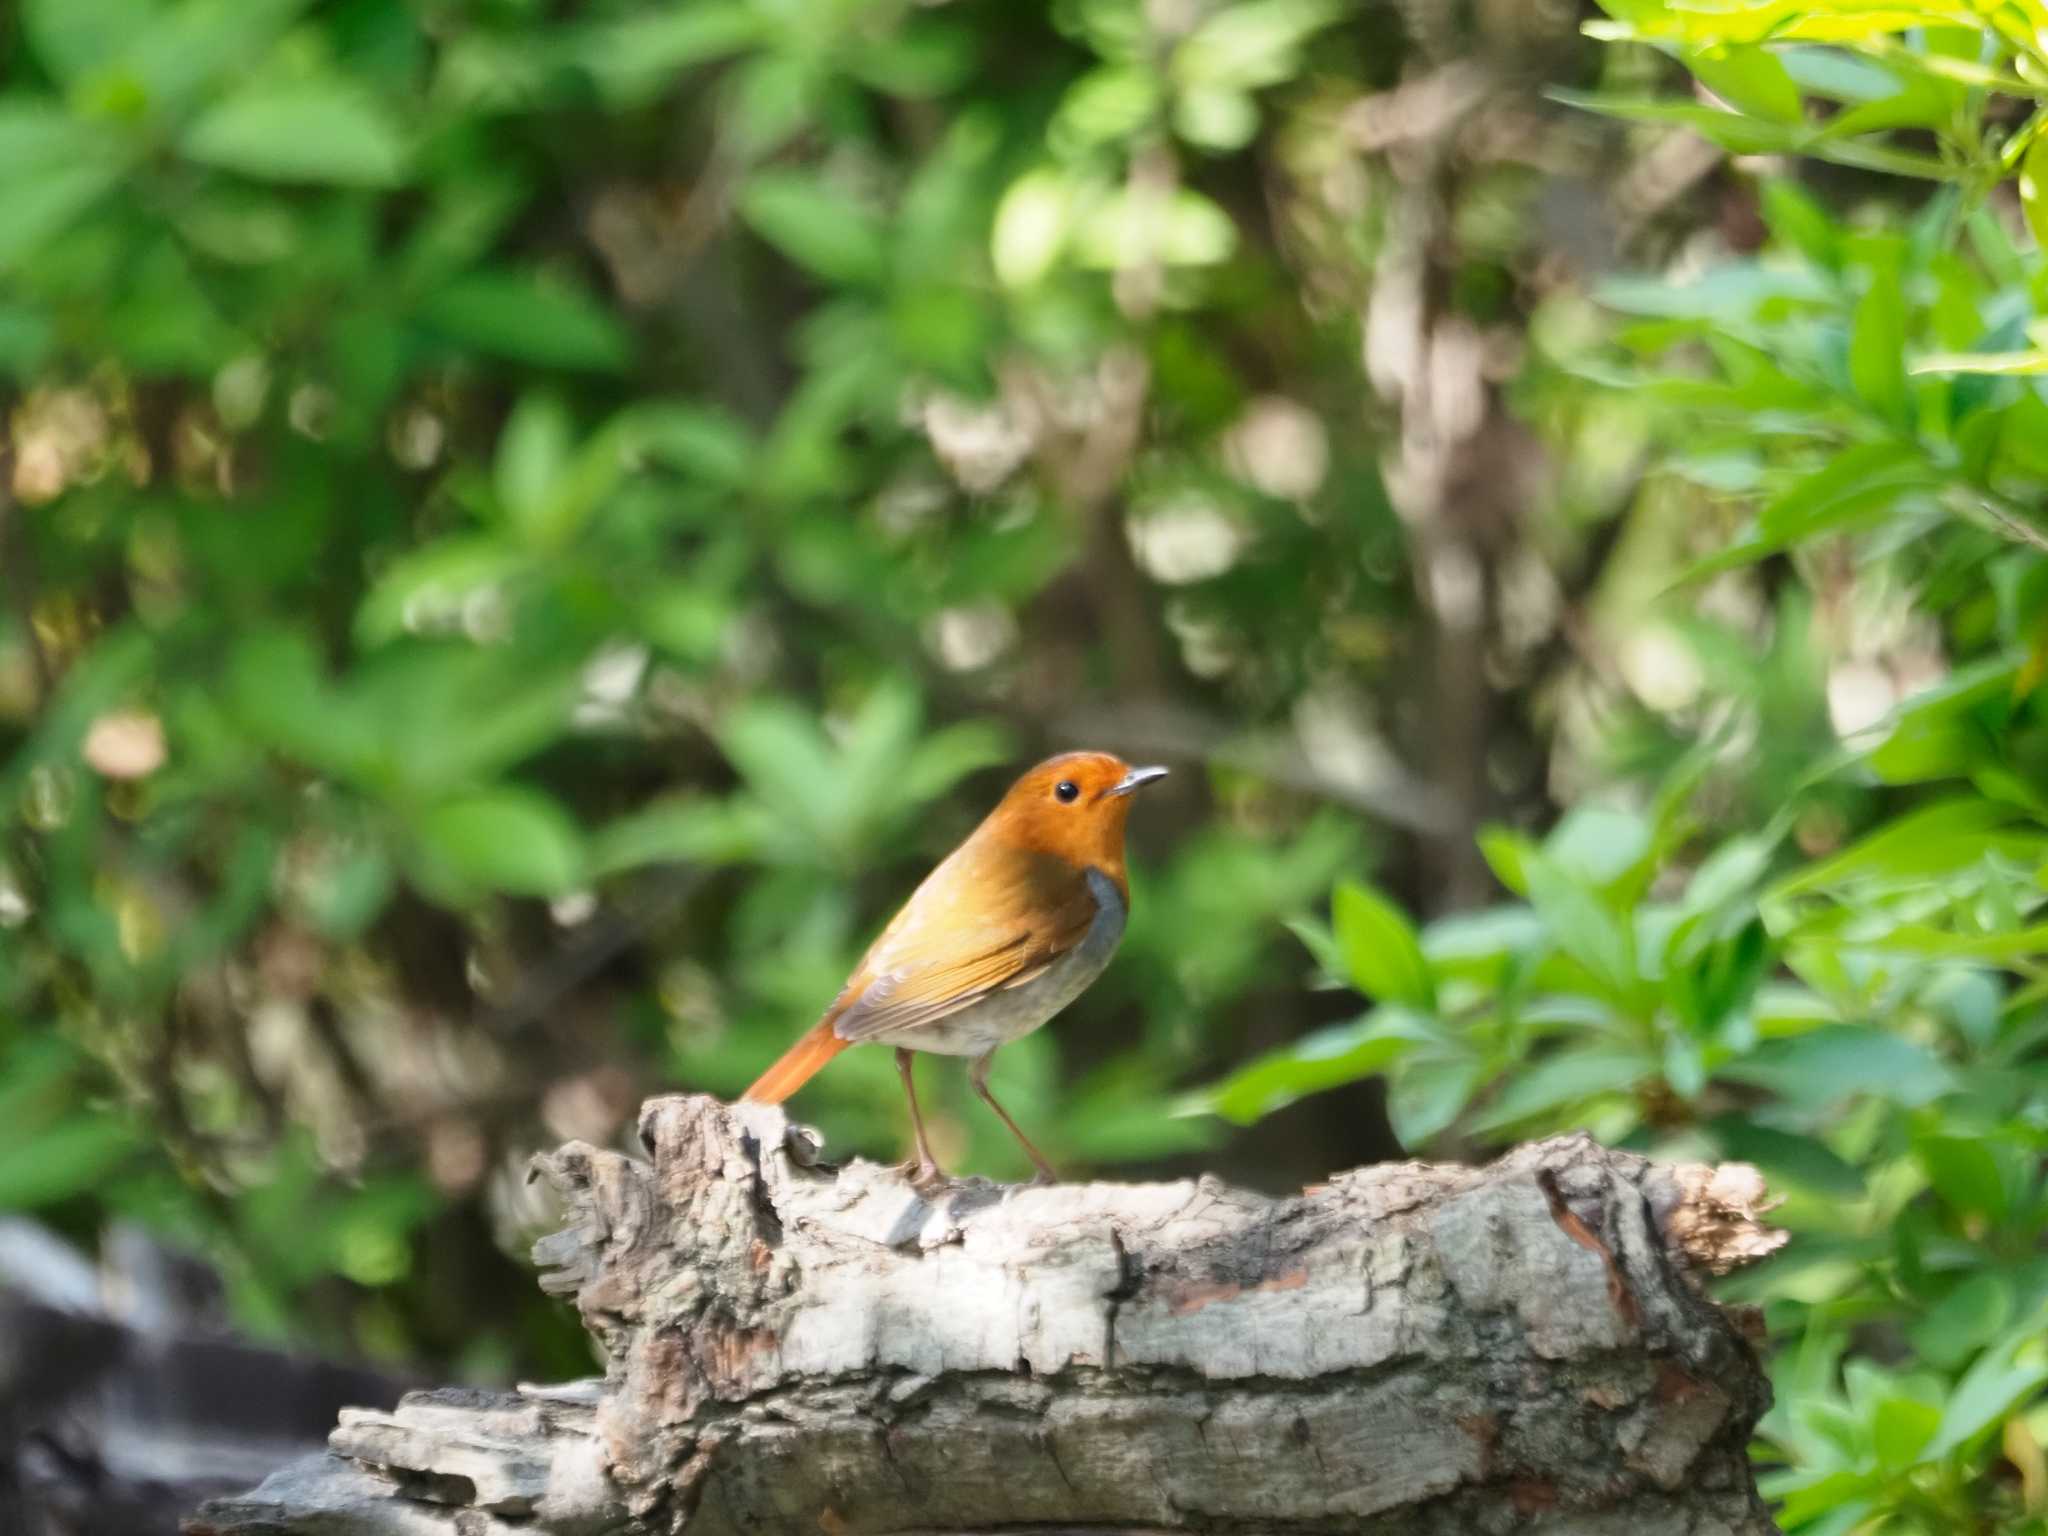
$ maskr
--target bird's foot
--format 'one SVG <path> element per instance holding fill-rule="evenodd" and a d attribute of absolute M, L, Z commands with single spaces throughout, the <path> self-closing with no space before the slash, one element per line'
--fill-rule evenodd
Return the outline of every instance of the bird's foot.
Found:
<path fill-rule="evenodd" d="M 952 1182 L 949 1176 L 930 1158 L 912 1158 L 895 1165 L 895 1171 L 921 1193 L 930 1193 Z"/>
<path fill-rule="evenodd" d="M 1027 1187 L 1046 1187 L 1059 1184 L 1061 1180 L 1057 1173 L 1048 1166 L 1040 1166 L 1028 1183 Z"/>

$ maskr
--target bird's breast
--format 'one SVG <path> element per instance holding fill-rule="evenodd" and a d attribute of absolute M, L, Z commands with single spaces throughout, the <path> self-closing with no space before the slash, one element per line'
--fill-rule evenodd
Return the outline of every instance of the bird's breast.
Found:
<path fill-rule="evenodd" d="M 978 1056 L 1039 1028 L 1075 1000 L 1104 970 L 1123 936 L 1128 914 L 1127 902 L 1115 882 L 1092 866 L 1085 872 L 1090 892 L 1096 904 L 1096 914 L 1080 942 L 1027 981 L 1000 989 L 968 1008 L 918 1029 L 899 1043 L 945 1055 Z"/>

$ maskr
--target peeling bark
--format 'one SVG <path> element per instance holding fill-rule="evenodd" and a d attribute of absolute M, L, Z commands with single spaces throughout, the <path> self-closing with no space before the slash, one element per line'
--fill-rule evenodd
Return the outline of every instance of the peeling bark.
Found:
<path fill-rule="evenodd" d="M 1713 1304 L 1694 1279 L 1760 1258 L 1783 1240 L 1756 1220 L 1764 1192 L 1752 1169 L 1667 1167 L 1572 1136 L 1527 1146 L 1484 1169 L 1402 1164 L 1355 1170 L 1282 1200 L 1200 1181 L 1018 1188 L 964 1180 L 927 1199 L 893 1170 L 860 1161 L 834 1168 L 779 1109 L 679 1096 L 649 1101 L 640 1128 L 651 1162 L 573 1143 L 535 1162 L 568 1203 L 566 1228 L 535 1246 L 544 1288 L 573 1299 L 608 1360 L 604 1378 L 561 1388 L 413 1394 L 393 1413 L 345 1413 L 327 1456 L 293 1465 L 248 1495 L 207 1505 L 187 1528 L 195 1535 L 512 1536 L 512 1532 L 871 1533 L 1011 1530 L 1438 1533 L 1542 1530 L 1641 1536 L 1771 1532 L 1744 1450 L 1769 1394 L 1742 1319 Z"/>

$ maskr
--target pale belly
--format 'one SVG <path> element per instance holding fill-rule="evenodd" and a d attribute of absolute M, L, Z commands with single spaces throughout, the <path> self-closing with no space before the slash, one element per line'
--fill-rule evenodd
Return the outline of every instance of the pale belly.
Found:
<path fill-rule="evenodd" d="M 1097 904 L 1097 915 L 1079 944 L 1037 976 L 1020 985 L 999 990 L 970 1007 L 907 1032 L 903 1038 L 884 1042 L 907 1045 L 917 1050 L 956 1056 L 979 1056 L 1041 1027 L 1076 999 L 1104 971 L 1124 932 L 1127 910 L 1116 884 L 1092 868 L 1087 879 Z"/>

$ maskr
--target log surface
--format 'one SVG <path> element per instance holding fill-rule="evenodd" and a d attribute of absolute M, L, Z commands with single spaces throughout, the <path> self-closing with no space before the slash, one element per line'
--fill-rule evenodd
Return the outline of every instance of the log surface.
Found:
<path fill-rule="evenodd" d="M 640 1122 L 647 1161 L 574 1143 L 536 1161 L 567 1202 L 566 1228 L 535 1246 L 545 1288 L 573 1299 L 608 1363 L 602 1380 L 512 1393 L 415 1393 L 393 1413 L 348 1412 L 323 1456 L 291 1465 L 248 1495 L 207 1504 L 187 1528 L 198 1536 L 510 1536 L 516 1532 L 824 1533 L 1103 1532 L 1445 1533 L 1529 1530 L 1698 1536 L 1771 1532 L 1744 1451 L 1768 1395 L 1746 1317 L 1713 1304 L 1699 1281 L 1765 1255 L 1783 1239 L 1757 1221 L 1764 1191 L 1752 1169 L 1659 1165 L 1573 1136 L 1526 1146 L 1483 1169 L 1408 1163 L 1353 1170 L 1287 1199 L 1250 1194 L 1211 1180 L 1018 1188 L 964 1180 L 927 1197 L 890 1167 L 822 1163 L 815 1139 L 774 1108 L 677 1095 L 648 1102 Z"/>

